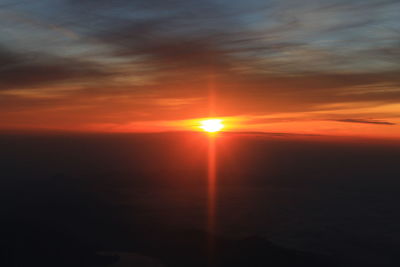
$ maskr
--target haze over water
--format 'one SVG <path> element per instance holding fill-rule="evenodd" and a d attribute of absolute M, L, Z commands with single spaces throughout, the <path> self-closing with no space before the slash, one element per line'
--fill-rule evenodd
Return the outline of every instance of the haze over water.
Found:
<path fill-rule="evenodd" d="M 333 140 L 312 136 L 303 136 L 240 134 L 221 134 L 218 138 L 218 171 L 216 228 L 218 233 L 224 236 L 235 238 L 259 236 L 286 247 L 326 254 L 342 262 L 344 266 L 395 266 L 398 262 L 396 250 L 400 242 L 397 226 L 400 222 L 400 217 L 397 211 L 399 178 L 397 160 L 400 155 L 400 145 L 393 143 L 383 143 L 359 140 Z M 68 134 L 4 135 L 0 138 L 2 214 L 6 215 L 3 223 L 15 221 L 18 225 L 37 224 L 72 233 L 80 242 L 99 244 L 112 251 L 127 251 L 138 236 L 150 237 L 154 228 L 172 229 L 179 232 L 189 229 L 205 230 L 207 209 L 207 136 L 199 133 L 161 133 L 157 134 Z"/>

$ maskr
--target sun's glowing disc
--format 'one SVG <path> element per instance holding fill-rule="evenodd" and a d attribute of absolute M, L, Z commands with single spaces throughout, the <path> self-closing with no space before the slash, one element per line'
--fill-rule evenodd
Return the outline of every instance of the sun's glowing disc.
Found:
<path fill-rule="evenodd" d="M 221 119 L 209 119 L 201 121 L 200 122 L 201 126 L 199 127 L 201 128 L 205 131 L 211 133 L 220 131 L 224 126 Z"/>

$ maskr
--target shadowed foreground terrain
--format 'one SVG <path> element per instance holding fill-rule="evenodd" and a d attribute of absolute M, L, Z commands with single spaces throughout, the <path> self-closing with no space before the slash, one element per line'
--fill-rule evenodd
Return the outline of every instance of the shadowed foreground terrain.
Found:
<path fill-rule="evenodd" d="M 131 239 L 119 247 L 120 251 L 133 253 L 137 258 L 144 256 L 145 261 L 137 261 L 137 266 L 272 266 L 335 266 L 329 262 L 327 257 L 323 257 L 315 254 L 302 252 L 277 246 L 269 242 L 265 239 L 256 237 L 237 240 L 220 237 L 216 237 L 217 246 L 214 258 L 210 264 L 208 252 L 205 246 L 206 242 L 206 236 L 204 232 L 192 230 L 171 231 L 158 229 L 153 229 L 142 234 L 134 234 L 127 232 L 126 239 Z M 91 244 L 79 237 L 60 229 L 53 229 L 47 225 L 21 224 L 15 223 L 11 225 L 1 225 L 8 232 L 2 234 L 1 251 L 1 258 L 2 266 L 111 266 L 120 262 L 119 252 L 99 252 L 102 248 L 107 249 L 118 248 L 105 244 L 96 243 Z"/>
<path fill-rule="evenodd" d="M 206 266 L 210 261 L 205 225 L 207 212 L 206 169 L 207 141 L 204 135 L 183 133 L 86 135 L 70 134 L 0 135 L 1 180 L 0 193 L 1 222 L 0 261 L 2 266 Z M 400 236 L 397 227 L 400 221 L 397 209 L 400 172 L 397 163 L 400 153 L 399 144 L 344 140 L 327 140 L 309 137 L 262 135 L 226 135 L 220 137 L 218 142 L 218 182 L 216 243 L 213 260 L 214 266 L 398 266 L 397 249 L 400 244 Z M 137 263 L 123 265 L 126 255 L 136 255 Z"/>

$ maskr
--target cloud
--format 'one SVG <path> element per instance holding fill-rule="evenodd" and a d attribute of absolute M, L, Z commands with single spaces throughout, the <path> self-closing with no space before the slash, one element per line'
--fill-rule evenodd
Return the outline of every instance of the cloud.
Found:
<path fill-rule="evenodd" d="M 357 119 L 339 119 L 337 120 L 333 120 L 336 121 L 340 122 L 357 123 L 370 124 L 387 125 L 396 125 L 396 123 L 389 122 L 385 121 L 375 120 Z"/>
<path fill-rule="evenodd" d="M 366 103 L 379 107 L 400 101 L 399 33 L 391 28 L 396 28 L 398 1 L 343 0 L 323 1 L 266 1 L 250 0 L 245 3 L 238 1 L 152 0 L 146 1 L 65 0 L 46 2 L 24 8 L 13 6 L 12 11 L 30 19 L 26 21 L 1 17 L 0 42 L 6 46 L 0 48 L 0 112 L 35 112 L 46 115 L 50 110 L 54 110 L 54 118 L 101 123 L 124 123 L 145 120 L 183 119 L 207 115 L 209 88 L 214 88 L 217 101 L 216 113 L 221 116 L 259 116 L 287 113 L 293 114 L 293 123 L 298 119 L 295 113 L 302 114 L 305 120 L 333 118 L 376 118 L 383 121 L 346 119 L 342 122 L 386 124 L 386 118 L 395 118 L 393 110 L 382 115 L 378 110 L 370 114 L 343 114 L 347 110 L 339 108 L 341 116 L 312 117 L 309 112 L 330 111 L 329 104 L 336 103 L 357 107 Z M 272 116 L 264 123 L 279 122 L 292 123 L 291 118 L 276 118 Z M 80 38 L 70 38 L 68 34 L 60 34 L 59 30 L 71 33 Z M 41 22 L 28 27 L 29 21 Z M 28 118 L 22 113 L 21 120 Z"/>
<path fill-rule="evenodd" d="M 40 86 L 46 86 L 51 84 L 85 80 L 100 79 L 110 74 L 105 71 L 98 65 L 81 60 L 59 57 L 46 54 L 32 53 L 20 53 L 4 48 L 0 47 L 0 90 L 8 90 L 18 88 L 32 88 Z"/>

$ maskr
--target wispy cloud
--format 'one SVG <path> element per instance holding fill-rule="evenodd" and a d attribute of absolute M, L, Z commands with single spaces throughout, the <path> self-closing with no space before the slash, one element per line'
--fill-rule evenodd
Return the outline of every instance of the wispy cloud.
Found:
<path fill-rule="evenodd" d="M 372 124 L 385 125 L 396 125 L 396 123 L 389 122 L 385 121 L 375 120 L 357 119 L 340 119 L 338 120 L 334 120 L 337 121 L 341 122 L 356 123 Z"/>
<path fill-rule="evenodd" d="M 398 15 L 400 11 L 400 2 L 393 0 L 368 0 L 298 1 L 252 0 L 244 2 L 237 1 L 153 0 L 146 1 L 64 0 L 59 1 L 39 1 L 16 5 L 5 3 L 3 7 L 10 15 L 0 17 L 0 111 L 17 120 L 38 120 L 38 116 L 28 117 L 24 112 L 36 113 L 45 116 L 52 109 L 55 115 L 42 120 L 50 125 L 58 122 L 57 118 L 85 123 L 130 123 L 147 120 L 180 120 L 207 115 L 207 97 L 211 86 L 216 91 L 217 115 L 237 117 L 250 115 L 254 118 L 287 112 L 296 122 L 299 114 L 307 120 L 317 119 L 375 125 L 392 125 L 391 118 L 397 118 L 395 109 L 384 110 L 384 106 L 400 103 L 400 55 L 398 46 L 400 39 Z M 375 107 L 373 111 L 358 108 L 367 103 Z M 281 122 L 282 118 L 272 116 L 269 121 Z M 353 114 L 347 106 L 352 106 L 359 113 Z M 353 119 L 371 117 L 377 120 Z M 338 104 L 348 108 L 331 107 Z"/>
<path fill-rule="evenodd" d="M 108 73 L 98 65 L 78 59 L 64 58 L 56 56 L 36 53 L 18 53 L 14 51 L 0 47 L 0 91 L 3 90 L 33 88 L 40 86 L 48 86 L 57 83 L 97 79 L 104 78 Z"/>

